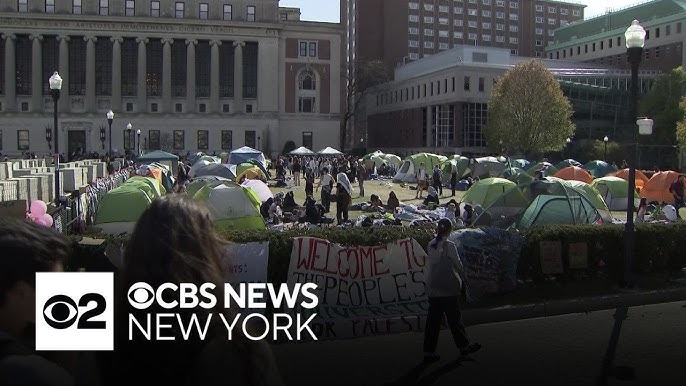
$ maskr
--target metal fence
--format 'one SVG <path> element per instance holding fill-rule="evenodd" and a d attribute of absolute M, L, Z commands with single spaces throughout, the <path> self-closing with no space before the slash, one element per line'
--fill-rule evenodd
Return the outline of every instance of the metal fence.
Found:
<path fill-rule="evenodd" d="M 131 173 L 131 169 L 127 168 L 119 171 L 111 175 L 97 180 L 93 182 L 86 187 L 84 192 L 76 191 L 62 200 L 62 202 L 50 213 L 53 218 L 53 227 L 61 233 L 67 235 L 78 233 L 82 232 L 86 227 L 94 224 L 95 220 L 95 216 L 99 202 L 104 197 L 107 192 L 120 186 L 128 179 Z"/>

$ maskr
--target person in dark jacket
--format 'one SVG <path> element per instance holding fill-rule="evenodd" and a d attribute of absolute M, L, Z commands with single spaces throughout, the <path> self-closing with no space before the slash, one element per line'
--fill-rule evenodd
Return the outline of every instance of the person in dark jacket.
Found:
<path fill-rule="evenodd" d="M 269 217 L 269 210 L 271 206 L 274 202 L 274 197 L 269 197 L 268 200 L 261 204 L 260 209 L 260 213 L 264 219 L 268 219 Z"/>

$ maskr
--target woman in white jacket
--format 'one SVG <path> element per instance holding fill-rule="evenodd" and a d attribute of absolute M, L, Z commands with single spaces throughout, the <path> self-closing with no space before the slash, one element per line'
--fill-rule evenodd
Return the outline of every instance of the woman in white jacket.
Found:
<path fill-rule="evenodd" d="M 468 355 L 478 351 L 482 346 L 478 343 L 470 343 L 467 337 L 461 314 L 459 296 L 464 287 L 463 278 L 465 278 L 464 267 L 459 257 L 455 243 L 447 239 L 452 231 L 452 223 L 446 218 L 441 218 L 438 223 L 436 238 L 431 241 L 427 247 L 428 257 L 425 269 L 426 277 L 426 292 L 429 299 L 429 308 L 425 326 L 424 347 L 424 362 L 428 363 L 437 361 L 441 358 L 435 353 L 440 330 L 441 319 L 445 313 L 454 340 L 462 355 Z"/>

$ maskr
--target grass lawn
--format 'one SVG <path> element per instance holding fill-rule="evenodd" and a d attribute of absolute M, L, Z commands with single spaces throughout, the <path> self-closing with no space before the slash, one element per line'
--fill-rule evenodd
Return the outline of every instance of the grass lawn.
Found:
<path fill-rule="evenodd" d="M 416 194 L 416 190 L 410 190 L 409 186 L 416 187 L 416 184 L 404 184 L 404 188 L 401 183 L 393 182 L 390 180 L 370 180 L 364 181 L 365 197 L 358 197 L 359 193 L 359 185 L 356 183 L 352 183 L 354 191 L 352 203 L 356 204 L 370 201 L 371 194 L 376 194 L 386 204 L 390 191 L 394 191 L 397 197 L 401 203 L 412 204 L 419 205 L 424 199 L 415 199 Z M 296 204 L 303 205 L 305 201 L 305 183 L 302 177 L 300 186 L 294 186 L 292 180 L 287 181 L 290 187 L 282 188 L 270 187 L 273 194 L 281 191 L 286 192 L 290 190 L 294 192 Z M 444 195 L 439 197 L 441 203 L 447 202 L 452 198 L 450 189 L 444 188 Z M 349 219 L 356 219 L 364 213 L 368 215 L 372 213 L 358 211 L 349 211 Z M 336 212 L 336 203 L 332 201 L 331 212 L 326 215 L 335 218 Z M 466 192 L 456 191 L 455 201 L 460 202 Z M 319 203 L 321 190 L 314 192 L 314 197 Z M 272 186 L 276 181 L 270 180 L 268 185 Z M 423 193 L 423 197 L 427 197 L 426 189 Z M 315 179 L 315 189 L 319 179 Z M 334 188 L 334 194 L 337 189 Z"/>

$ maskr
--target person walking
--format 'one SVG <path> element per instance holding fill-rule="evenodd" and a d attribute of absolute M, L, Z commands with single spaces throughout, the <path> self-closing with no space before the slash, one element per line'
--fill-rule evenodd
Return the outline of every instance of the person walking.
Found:
<path fill-rule="evenodd" d="M 441 170 L 438 165 L 437 163 L 434 167 L 432 174 L 432 185 L 433 187 L 439 194 L 441 196 L 443 195 L 442 190 L 442 174 Z"/>
<path fill-rule="evenodd" d="M 445 217 L 439 220 L 436 232 L 436 236 L 429 244 L 427 248 L 428 254 L 427 262 L 426 291 L 429 301 L 429 308 L 425 326 L 424 343 L 423 347 L 425 363 L 433 363 L 441 358 L 435 353 L 440 330 L 441 320 L 445 314 L 455 343 L 463 356 L 474 353 L 482 347 L 479 343 L 470 343 L 462 319 L 460 307 L 460 293 L 466 290 L 464 267 L 459 257 L 455 243 L 447 239 L 452 231 L 452 222 Z"/>
<path fill-rule="evenodd" d="M 455 197 L 455 193 L 457 184 L 457 167 L 453 164 L 451 168 L 451 173 L 450 182 L 452 193 L 452 197 Z"/>
<path fill-rule="evenodd" d="M 427 186 L 426 179 L 427 179 L 426 172 L 424 164 L 424 162 L 420 162 L 419 168 L 416 177 L 418 181 L 417 188 L 416 199 L 418 198 L 422 198 L 422 194 L 423 190 L 428 187 Z"/>
<path fill-rule="evenodd" d="M 366 172 L 364 167 L 361 162 L 357 167 L 357 177 L 359 184 L 359 197 L 363 197 L 365 196 L 364 187 L 364 181 L 366 178 Z"/>

